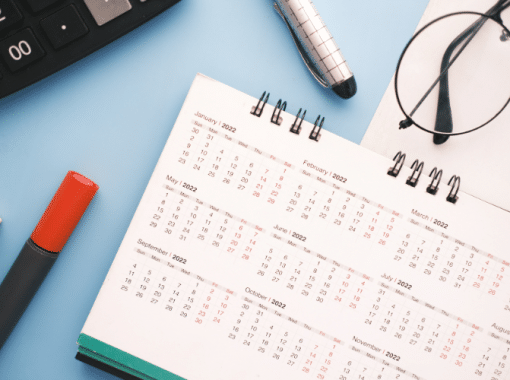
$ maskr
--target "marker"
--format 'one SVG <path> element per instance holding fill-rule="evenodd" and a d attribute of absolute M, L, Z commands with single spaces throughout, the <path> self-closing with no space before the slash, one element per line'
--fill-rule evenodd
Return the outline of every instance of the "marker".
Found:
<path fill-rule="evenodd" d="M 356 94 L 357 88 L 354 76 L 340 50 L 316 9 L 310 0 L 275 0 L 274 7 L 284 20 L 306 65 L 314 77 L 325 87 L 332 88 L 335 93 L 346 100 Z"/>
<path fill-rule="evenodd" d="M 0 350 L 56 260 L 60 252 L 69 238 L 99 187 L 95 183 L 78 173 L 69 171 L 54 196 L 36 227 L 4 279 L 0 286 Z"/>

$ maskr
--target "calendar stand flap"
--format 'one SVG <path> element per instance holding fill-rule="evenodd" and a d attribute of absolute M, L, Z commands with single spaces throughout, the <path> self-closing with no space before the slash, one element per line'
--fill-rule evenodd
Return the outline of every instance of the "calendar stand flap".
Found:
<path fill-rule="evenodd" d="M 157 379 L 170 380 L 177 380 L 182 378 L 152 364 L 139 358 L 85 334 L 80 334 L 77 344 L 79 345 L 78 353 L 76 359 L 112 374 L 125 380 L 134 380 L 138 379 L 149 380 Z"/>

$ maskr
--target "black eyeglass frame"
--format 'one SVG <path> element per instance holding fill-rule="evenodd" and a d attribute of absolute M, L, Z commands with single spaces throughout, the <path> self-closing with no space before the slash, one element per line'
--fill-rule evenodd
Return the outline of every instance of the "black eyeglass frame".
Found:
<path fill-rule="evenodd" d="M 502 23 L 500 15 L 501 12 L 504 8 L 494 14 L 467 11 L 450 13 L 437 18 L 428 23 L 417 32 L 413 36 L 406 45 L 400 57 L 398 62 L 394 81 L 395 93 L 398 105 L 406 119 L 400 123 L 400 129 L 408 128 L 413 125 L 424 131 L 434 135 L 438 135 L 448 137 L 466 134 L 482 128 L 494 120 L 507 106 L 510 102 L 510 95 L 506 102 L 498 112 L 490 119 L 481 125 L 468 131 L 458 132 L 448 132 L 432 131 L 429 129 L 423 127 L 415 122 L 404 109 L 399 96 L 397 87 L 399 70 L 404 56 L 409 47 L 416 38 L 427 28 L 433 24 L 446 18 L 457 15 L 473 15 L 478 16 L 481 18 L 490 19 L 497 23 L 502 28 L 504 33 L 508 36 L 510 36 L 510 30 Z M 439 74 L 439 78 L 445 75 L 445 72 Z"/>

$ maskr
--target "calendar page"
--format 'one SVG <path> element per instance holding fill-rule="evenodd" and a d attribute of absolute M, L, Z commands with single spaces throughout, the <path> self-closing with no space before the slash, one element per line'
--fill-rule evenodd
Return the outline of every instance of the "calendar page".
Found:
<path fill-rule="evenodd" d="M 403 379 L 454 380 L 510 379 L 510 214 L 460 192 L 456 204 L 446 201 L 450 188 L 442 183 L 436 195 L 426 193 L 431 169 L 426 166 L 415 188 L 405 183 L 412 171 L 404 167 L 396 178 L 386 174 L 394 162 L 323 130 L 317 141 L 309 138 L 314 126 L 304 120 L 299 134 L 289 132 L 297 116 L 284 112 L 272 119 L 274 108 L 268 102 L 259 118 L 251 113 L 259 100 L 199 74 L 195 79 L 82 333 L 171 373 L 189 379 L 331 379 L 342 380 Z"/>

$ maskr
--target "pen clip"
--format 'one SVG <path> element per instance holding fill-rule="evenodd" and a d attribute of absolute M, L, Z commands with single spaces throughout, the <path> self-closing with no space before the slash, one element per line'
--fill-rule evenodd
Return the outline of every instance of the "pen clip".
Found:
<path fill-rule="evenodd" d="M 290 32 L 298 51 L 302 58 L 305 64 L 311 73 L 320 84 L 324 87 L 328 88 L 329 86 L 323 76 L 318 70 L 313 62 L 308 55 L 302 44 L 293 30 L 290 24 L 277 3 L 275 1 L 274 6 L 275 10 L 278 12 L 285 22 Z"/>

